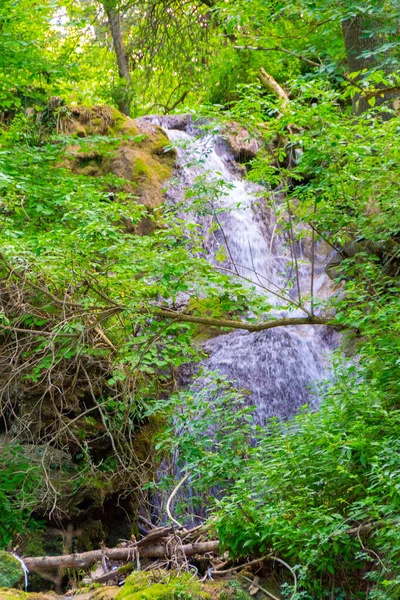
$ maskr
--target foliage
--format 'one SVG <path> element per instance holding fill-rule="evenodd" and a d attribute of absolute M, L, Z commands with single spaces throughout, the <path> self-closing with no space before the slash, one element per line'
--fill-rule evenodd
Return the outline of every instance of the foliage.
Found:
<path fill-rule="evenodd" d="M 149 426 L 148 409 L 154 401 L 175 387 L 176 370 L 186 363 L 199 360 L 201 353 L 193 342 L 198 326 L 158 317 L 154 309 L 173 306 L 182 293 L 191 295 L 191 314 L 219 316 L 240 311 L 248 302 L 247 292 L 240 284 L 217 272 L 199 255 L 201 236 L 193 234 L 191 247 L 187 245 L 185 223 L 172 208 L 164 213 L 148 210 L 134 193 L 135 183 L 103 172 L 99 163 L 115 160 L 124 137 L 94 135 L 73 139 L 73 151 L 80 165 L 88 163 L 92 178 L 65 166 L 71 149 L 71 138 L 61 134 L 51 134 L 55 119 L 50 119 L 45 130 L 42 122 L 21 117 L 3 132 L 0 157 L 1 181 L 1 275 L 4 285 L 0 326 L 8 342 L 0 358 L 3 365 L 2 420 L 15 424 L 14 436 L 25 441 L 28 432 L 44 450 L 46 457 L 41 464 L 45 483 L 42 500 L 45 513 L 61 517 L 63 498 L 80 489 L 92 489 L 96 498 L 100 498 L 99 486 L 106 493 L 141 494 L 141 486 L 153 475 L 153 459 L 139 448 L 132 452 L 143 428 Z M 23 390 L 30 390 L 25 412 L 16 411 L 12 381 L 17 374 Z M 142 147 L 160 152 L 160 145 L 143 135 L 129 136 L 129 143 Z M 54 448 L 63 450 L 56 460 L 60 470 L 57 485 L 53 485 L 49 473 Z M 53 417 L 47 427 L 37 420 L 36 402 L 40 402 Z M 151 235 L 133 234 L 146 219 L 152 224 Z M 76 402 L 76 398 L 84 398 L 82 409 Z M 109 439 L 98 448 L 98 439 Z M 71 115 L 62 115 L 71 124 Z M 145 176 L 151 166 L 145 164 Z M 143 167 L 137 177 L 143 178 Z"/>
<path fill-rule="evenodd" d="M 250 409 L 240 409 L 245 401 L 226 384 L 218 387 L 221 402 L 216 402 L 216 388 L 209 385 L 200 392 L 185 393 L 171 400 L 171 426 L 159 441 L 164 449 L 168 443 L 179 450 L 180 460 L 191 477 L 191 486 L 201 494 L 213 489 L 215 526 L 222 542 L 234 556 L 275 553 L 282 554 L 298 571 L 300 586 L 311 593 L 311 597 L 325 597 L 326 578 L 351 595 L 352 588 L 366 589 L 375 581 L 373 597 L 392 598 L 398 585 L 397 571 L 400 549 L 398 542 L 398 440 L 400 424 L 398 410 L 393 410 L 386 394 L 367 382 L 355 368 L 337 365 L 335 382 L 324 395 L 320 410 L 316 413 L 305 412 L 288 423 L 271 422 L 267 429 L 255 429 L 251 422 Z M 224 496 L 215 498 L 215 486 L 223 486 Z"/>
<path fill-rule="evenodd" d="M 38 469 L 25 457 L 21 448 L 13 445 L 2 445 L 1 450 L 0 477 L 0 548 L 4 550 L 17 533 L 34 524 L 29 519 L 30 513 L 38 500 L 40 479 Z"/>
<path fill-rule="evenodd" d="M 0 551 L 0 587 L 13 587 L 18 584 L 21 580 L 23 576 L 23 573 L 20 562 L 10 554 L 6 552 Z"/>
<path fill-rule="evenodd" d="M 190 573 L 184 573 L 168 572 L 160 569 L 152 573 L 140 572 L 135 572 L 130 575 L 122 589 L 116 596 L 116 600 L 207 600 L 209 595 L 201 591 L 198 581 L 194 580 Z"/>
<path fill-rule="evenodd" d="M 139 186 L 93 168 L 93 163 L 116 158 L 124 133 L 114 130 L 105 135 L 66 136 L 59 124 L 72 116 L 68 103 L 114 103 L 119 84 L 108 26 L 101 3 L 44 1 L 35 4 L 35 19 L 28 0 L 4 1 L 0 7 L 0 239 L 1 315 L 2 414 L 6 429 L 16 419 L 14 378 L 32 398 L 48 400 L 54 420 L 35 431 L 34 443 L 68 455 L 57 474 L 76 490 L 91 482 L 96 489 L 136 494 L 154 477 L 154 453 L 179 455 L 179 468 L 190 475 L 193 488 L 210 502 L 210 489 L 217 490 L 213 507 L 219 538 L 234 557 L 275 553 L 295 567 L 300 585 L 296 598 L 399 598 L 398 487 L 399 463 L 399 255 L 398 106 L 399 29 L 397 0 L 357 2 L 324 0 L 187 2 L 175 0 L 117 3 L 134 87 L 135 114 L 183 107 L 199 118 L 213 119 L 212 128 L 235 120 L 263 143 L 257 158 L 247 165 L 250 179 L 285 196 L 285 203 L 270 202 L 286 232 L 294 223 L 311 244 L 323 241 L 337 254 L 334 269 L 338 292 L 328 305 L 336 323 L 355 332 L 345 342 L 357 356 L 352 367 L 337 361 L 335 381 L 324 395 L 320 411 L 303 413 L 287 424 L 271 422 L 265 430 L 254 428 L 244 394 L 217 374 L 202 374 L 191 389 L 177 392 L 177 369 L 202 357 L 196 341 L 198 326 L 170 319 L 156 310 L 180 309 L 182 296 L 191 315 L 215 317 L 238 315 L 251 321 L 272 307 L 238 281 L 222 275 L 202 258 L 202 237 L 195 217 L 206 216 L 217 223 L 221 200 L 229 190 L 218 177 L 198 176 L 180 204 L 152 211 L 141 203 Z M 0 547 L 5 547 L 24 526 L 33 507 L 46 500 L 52 508 L 60 501 L 61 492 L 50 485 L 44 459 L 40 493 L 38 473 L 17 445 L 2 448 L 0 486 Z M 365 67 L 352 73 L 343 30 L 350 23 L 360 23 L 358 42 Z M 132 452 L 141 432 L 165 424 L 149 457 Z M 286 106 L 256 79 L 262 66 L 289 92 Z M 86 176 L 66 167 L 71 145 L 86 169 Z M 361 96 L 371 108 L 353 118 Z M 136 176 L 145 177 L 149 165 L 136 163 Z M 147 235 L 137 235 L 144 222 L 152 224 Z M 95 444 L 106 438 L 107 450 Z M 218 259 L 227 258 L 222 247 Z"/>

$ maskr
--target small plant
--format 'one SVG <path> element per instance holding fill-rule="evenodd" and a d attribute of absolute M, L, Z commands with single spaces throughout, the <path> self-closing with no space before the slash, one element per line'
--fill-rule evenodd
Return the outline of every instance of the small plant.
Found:
<path fill-rule="evenodd" d="M 23 449 L 17 446 L 3 444 L 0 449 L 0 548 L 6 548 L 15 535 L 24 531 L 34 524 L 28 519 L 33 506 L 37 503 L 40 497 L 40 483 L 39 470 L 24 456 Z"/>

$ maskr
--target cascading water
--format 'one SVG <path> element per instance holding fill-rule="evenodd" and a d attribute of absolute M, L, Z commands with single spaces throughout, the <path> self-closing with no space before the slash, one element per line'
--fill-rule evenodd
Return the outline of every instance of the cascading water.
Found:
<path fill-rule="evenodd" d="M 170 191 L 170 198 L 182 200 L 184 191 L 193 186 L 199 176 L 205 176 L 210 184 L 223 181 L 227 186 L 215 201 L 213 216 L 194 217 L 201 227 L 205 236 L 205 254 L 216 267 L 253 285 L 265 298 L 267 304 L 275 305 L 274 316 L 287 316 L 285 308 L 292 303 L 291 316 L 305 316 L 298 299 L 298 289 L 303 294 L 309 292 L 311 283 L 311 265 L 299 243 L 289 244 L 277 231 L 277 219 L 272 210 L 267 211 L 259 195 L 260 189 L 243 180 L 227 147 L 218 139 L 208 135 L 199 138 L 185 131 L 169 128 L 167 123 L 166 131 L 171 141 L 177 142 L 179 162 L 178 172 L 179 184 Z M 203 345 L 209 357 L 203 364 L 207 369 L 220 372 L 240 388 L 250 391 L 249 402 L 256 407 L 255 417 L 258 424 L 262 425 L 272 416 L 287 418 L 297 413 L 304 404 L 316 405 L 317 397 L 312 391 L 316 383 L 327 376 L 326 353 L 335 346 L 335 336 L 325 327 L 303 325 L 251 333 L 239 330 L 212 338 Z M 314 260 L 313 289 L 315 297 L 323 298 L 332 291 L 324 270 L 328 259 L 326 251 L 319 252 L 317 247 Z M 216 260 L 216 253 L 222 249 L 226 259 L 221 263 Z M 295 261 L 298 266 L 298 279 L 295 275 Z M 289 282 L 290 292 L 283 291 Z M 214 227 L 210 228 L 213 220 L 218 220 Z M 296 262 L 292 253 L 297 252 Z"/>
<path fill-rule="evenodd" d="M 279 233 L 278 213 L 282 208 L 283 197 L 275 196 L 276 210 L 266 207 L 264 190 L 245 181 L 228 147 L 220 138 L 194 131 L 190 123 L 175 129 L 170 117 L 157 119 L 178 150 L 178 164 L 175 175 L 175 180 L 168 193 L 170 203 L 186 203 L 182 217 L 198 224 L 204 237 L 204 254 L 216 268 L 237 277 L 244 283 L 256 289 L 264 300 L 269 317 L 287 316 L 290 305 L 290 316 L 305 316 L 303 303 L 298 298 L 309 294 L 312 287 L 314 297 L 322 300 L 333 293 L 331 282 L 325 273 L 325 267 L 331 257 L 331 250 L 318 245 L 314 250 L 314 269 L 310 260 L 310 248 L 306 241 L 292 243 Z M 317 384 L 329 375 L 327 353 L 337 345 L 337 335 L 327 327 L 302 325 L 279 328 L 252 333 L 240 330 L 211 338 L 202 345 L 208 356 L 202 365 L 206 370 L 220 373 L 239 388 L 247 391 L 248 404 L 255 407 L 255 422 L 262 427 L 272 416 L 285 419 L 295 415 L 306 403 L 313 408 L 318 406 Z M 198 213 L 187 208 L 186 190 L 192 190 L 192 200 L 196 198 L 196 185 L 200 177 L 217 189 L 216 197 L 211 200 L 213 210 Z M 197 524 L 195 514 L 205 516 L 205 507 L 193 509 L 191 487 L 179 491 L 179 496 L 187 505 L 185 522 Z M 155 511 L 163 520 L 165 515 L 163 494 L 153 497 Z M 192 386 L 193 369 L 187 377 L 183 377 L 185 385 Z M 176 478 L 180 479 L 179 469 L 174 460 L 173 471 Z M 207 382 L 200 379 L 193 387 L 207 387 Z M 170 471 L 165 463 L 159 474 Z"/>

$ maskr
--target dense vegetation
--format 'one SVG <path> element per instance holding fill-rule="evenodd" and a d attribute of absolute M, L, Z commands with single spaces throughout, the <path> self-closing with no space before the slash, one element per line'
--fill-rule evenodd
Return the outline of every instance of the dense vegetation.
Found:
<path fill-rule="evenodd" d="M 89 503 L 98 516 L 101 507 L 117 504 L 134 516 L 147 502 L 158 463 L 177 451 L 183 472 L 203 499 L 215 486 L 223 490 L 218 499 L 208 499 L 213 526 L 233 557 L 277 555 L 297 572 L 297 590 L 289 579 L 283 592 L 294 599 L 351 598 L 400 599 L 400 435 L 400 301 L 399 135 L 400 83 L 399 8 L 397 0 L 229 0 L 61 1 L 4 0 L 0 6 L 0 334 L 1 424 L 0 499 L 0 549 L 18 543 L 28 552 L 34 536 L 20 537 L 28 520 L 32 531 L 64 522 Z M 213 327 L 223 332 L 245 321 L 250 328 L 264 322 L 271 307 L 239 278 L 225 275 L 202 258 L 202 231 L 184 221 L 181 210 L 214 214 L 216 198 L 225 191 L 200 179 L 179 206 L 162 205 L 162 190 L 172 173 L 176 154 L 163 132 L 152 124 L 129 119 L 153 113 L 188 113 L 223 134 L 229 122 L 245 126 L 261 148 L 247 166 L 249 179 L 286 195 L 280 222 L 292 235 L 297 222 L 312 246 L 322 239 L 336 251 L 335 277 L 340 292 L 318 309 L 331 324 L 344 330 L 343 347 L 334 359 L 334 383 L 321 390 L 321 409 L 304 412 L 288 423 L 271 422 L 264 430 L 255 426 L 241 393 L 220 376 L 208 375 L 206 391 L 179 390 L 177 380 L 181 366 L 201 360 L 202 352 L 197 341 Z M 96 515 L 94 532 L 80 551 L 100 544 L 105 531 Z M 298 300 L 312 323 L 317 302 L 312 293 Z M 124 166 L 126 157 L 133 157 L 134 172 L 128 177 Z"/>

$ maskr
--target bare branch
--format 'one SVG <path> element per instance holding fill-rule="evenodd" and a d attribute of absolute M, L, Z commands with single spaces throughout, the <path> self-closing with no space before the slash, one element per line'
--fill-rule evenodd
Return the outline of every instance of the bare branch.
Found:
<path fill-rule="evenodd" d="M 307 58 L 303 56 L 288 50 L 278 46 L 268 48 L 259 46 L 234 46 L 234 49 L 240 50 L 261 51 L 276 51 L 286 53 L 312 66 L 321 67 L 321 63 L 318 63 Z"/>

